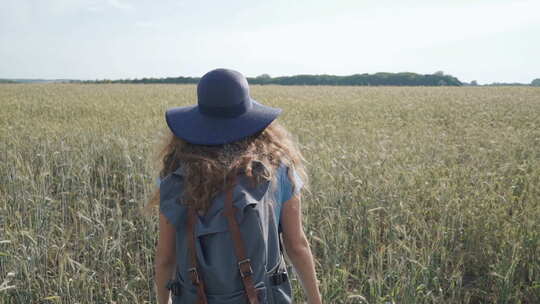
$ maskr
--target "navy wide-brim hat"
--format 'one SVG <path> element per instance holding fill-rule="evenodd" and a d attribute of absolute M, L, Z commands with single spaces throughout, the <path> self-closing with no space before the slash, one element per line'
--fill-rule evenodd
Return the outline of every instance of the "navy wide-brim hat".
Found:
<path fill-rule="evenodd" d="M 200 80 L 197 87 L 198 105 L 172 108 L 166 111 L 166 121 L 174 135 L 190 143 L 204 145 L 218 145 L 233 142 L 257 133 L 265 128 L 278 117 L 282 110 L 264 105 L 252 99 L 249 93 L 249 86 L 246 78 L 239 72 L 227 69 L 215 69 L 205 74 Z"/>

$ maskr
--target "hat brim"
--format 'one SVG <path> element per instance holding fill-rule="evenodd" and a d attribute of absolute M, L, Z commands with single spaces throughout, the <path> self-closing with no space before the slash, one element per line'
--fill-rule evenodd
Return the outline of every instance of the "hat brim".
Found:
<path fill-rule="evenodd" d="M 168 110 L 165 115 L 167 123 L 173 134 L 182 139 L 194 144 L 207 145 L 218 145 L 233 142 L 254 134 L 262 130 L 278 117 L 282 110 L 278 108 L 275 108 L 263 105 L 252 99 L 252 105 L 249 110 L 242 114 L 233 118 L 222 118 L 205 115 L 200 112 L 197 106 L 176 107 Z"/>

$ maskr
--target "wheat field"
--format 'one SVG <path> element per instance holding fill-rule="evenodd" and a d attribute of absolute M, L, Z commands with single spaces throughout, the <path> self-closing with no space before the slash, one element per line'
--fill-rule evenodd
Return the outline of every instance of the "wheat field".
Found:
<path fill-rule="evenodd" d="M 252 86 L 252 96 L 260 102 L 285 109 L 280 121 L 295 135 L 306 158 L 310 179 L 310 191 L 303 194 L 305 229 L 316 257 L 321 290 L 325 303 L 540 303 L 540 88 L 520 87 L 308 87 Z M 196 103 L 195 87 L 191 85 L 102 85 L 56 84 L 32 85 L 0 84 L 0 303 L 155 303 L 153 284 L 153 260 L 157 229 L 157 215 L 143 216 L 141 210 L 155 186 L 154 153 L 166 129 L 163 115 L 166 108 Z M 296 302 L 302 302 L 303 297 L 298 280 L 293 280 Z"/>

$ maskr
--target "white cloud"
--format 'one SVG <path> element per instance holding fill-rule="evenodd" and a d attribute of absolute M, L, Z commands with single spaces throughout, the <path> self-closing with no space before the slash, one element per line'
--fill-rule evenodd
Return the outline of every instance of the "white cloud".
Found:
<path fill-rule="evenodd" d="M 132 4 L 119 0 L 107 0 L 108 5 L 117 9 L 124 10 L 131 10 L 134 8 Z"/>
<path fill-rule="evenodd" d="M 157 24 L 153 22 L 149 21 L 137 21 L 136 23 L 135 21 L 135 26 L 140 28 L 147 29 L 152 29 L 157 27 Z"/>

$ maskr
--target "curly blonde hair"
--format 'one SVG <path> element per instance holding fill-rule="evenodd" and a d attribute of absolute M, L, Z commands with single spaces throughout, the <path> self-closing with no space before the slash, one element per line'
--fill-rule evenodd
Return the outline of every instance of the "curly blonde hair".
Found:
<path fill-rule="evenodd" d="M 191 144 L 169 132 L 163 147 L 159 152 L 157 157 L 160 161 L 159 177 L 163 178 L 180 168 L 181 168 L 184 179 L 183 195 L 181 199 L 182 204 L 192 206 L 198 211 L 204 213 L 208 210 L 214 197 L 224 189 L 226 177 L 230 172 L 241 171 L 256 184 L 264 180 L 272 180 L 278 167 L 282 164 L 294 168 L 307 186 L 308 182 L 303 157 L 288 131 L 275 120 L 262 131 L 241 140 L 226 144 L 211 146 Z M 148 207 L 159 205 L 159 189 L 157 189 L 152 196 Z M 258 161 L 264 164 L 269 170 L 255 170 L 253 161 Z M 292 170 L 288 170 L 290 176 Z"/>

